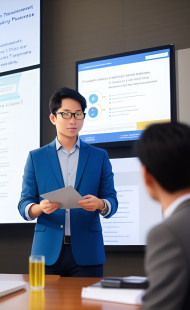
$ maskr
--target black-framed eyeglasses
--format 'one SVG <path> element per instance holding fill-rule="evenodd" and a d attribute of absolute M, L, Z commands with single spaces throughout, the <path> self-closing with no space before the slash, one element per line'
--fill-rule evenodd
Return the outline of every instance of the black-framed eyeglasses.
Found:
<path fill-rule="evenodd" d="M 80 120 L 84 119 L 85 118 L 85 114 L 87 113 L 81 112 L 74 112 L 76 113 L 68 112 L 57 112 L 53 113 L 54 115 L 61 114 L 62 118 L 67 119 L 71 119 L 72 117 L 73 115 L 75 119 Z"/>

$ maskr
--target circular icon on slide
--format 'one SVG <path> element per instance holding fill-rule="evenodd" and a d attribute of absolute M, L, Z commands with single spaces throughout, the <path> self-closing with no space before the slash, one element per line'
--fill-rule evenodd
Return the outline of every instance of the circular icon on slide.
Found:
<path fill-rule="evenodd" d="M 95 107 L 93 107 L 88 110 L 88 114 L 90 117 L 91 118 L 96 118 L 98 115 L 98 109 Z"/>
<path fill-rule="evenodd" d="M 98 102 L 98 96 L 95 94 L 91 94 L 89 97 L 89 102 L 92 104 L 94 104 Z"/>

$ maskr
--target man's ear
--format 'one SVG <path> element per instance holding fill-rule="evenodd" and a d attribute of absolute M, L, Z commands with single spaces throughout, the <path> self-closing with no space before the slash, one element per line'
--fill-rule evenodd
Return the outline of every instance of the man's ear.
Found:
<path fill-rule="evenodd" d="M 150 195 L 153 199 L 158 200 L 158 183 L 152 175 L 152 174 L 148 172 L 146 167 L 143 164 L 142 167 L 142 173 L 144 181 L 146 188 Z"/>
<path fill-rule="evenodd" d="M 52 124 L 55 125 L 56 124 L 55 120 L 56 116 L 55 115 L 51 113 L 49 117 Z"/>
<path fill-rule="evenodd" d="M 146 167 L 144 167 L 146 166 L 142 164 L 142 173 L 144 181 L 146 186 L 150 186 L 151 185 L 153 180 L 152 181 L 153 176 L 148 172 Z"/>

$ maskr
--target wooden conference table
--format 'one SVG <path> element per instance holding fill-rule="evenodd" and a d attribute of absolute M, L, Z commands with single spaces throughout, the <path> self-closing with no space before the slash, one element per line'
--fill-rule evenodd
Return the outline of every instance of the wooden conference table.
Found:
<path fill-rule="evenodd" d="M 29 275 L 0 274 L 0 280 L 16 280 L 23 281 L 27 282 L 27 286 L 26 290 L 22 290 L 0 298 L 0 310 L 62 310 L 60 309 L 69 310 L 125 310 L 139 310 L 142 308 L 139 306 L 122 304 L 109 302 L 89 300 L 81 298 L 81 291 L 82 287 L 89 286 L 96 282 L 100 280 L 100 278 L 66 278 L 53 275 L 47 275 L 45 279 L 45 286 L 44 290 L 36 291 L 30 290 L 29 285 Z"/>

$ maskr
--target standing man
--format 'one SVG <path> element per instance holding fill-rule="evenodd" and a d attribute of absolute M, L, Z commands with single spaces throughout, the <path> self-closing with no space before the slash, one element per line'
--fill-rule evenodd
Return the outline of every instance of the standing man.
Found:
<path fill-rule="evenodd" d="M 147 189 L 152 198 L 155 199 L 161 203 L 164 220 L 161 224 L 151 230 L 148 236 L 145 265 L 148 278 L 150 284 L 143 301 L 143 310 L 190 310 L 190 243 L 189 239 L 190 233 L 190 127 L 179 123 L 164 123 L 150 126 L 143 134 L 138 144 L 138 154 L 142 164 L 142 171 Z"/>
<path fill-rule="evenodd" d="M 37 218 L 32 248 L 32 254 L 44 255 L 46 263 L 46 274 L 60 274 L 61 276 L 96 277 L 103 277 L 103 265 L 105 258 L 102 230 L 100 222 L 100 215 L 109 218 L 117 211 L 118 204 L 114 187 L 112 168 L 106 151 L 96 148 L 85 143 L 79 139 L 78 134 L 82 127 L 85 116 L 86 100 L 81 94 L 74 90 L 67 88 L 61 88 L 50 98 L 50 120 L 56 128 L 57 136 L 53 142 L 39 149 L 30 152 L 25 166 L 21 196 L 18 206 L 19 212 L 25 220 L 31 220 Z M 65 187 L 71 185 L 83 196 L 84 200 L 79 201 L 80 208 L 68 210 L 59 209 L 59 204 L 42 199 L 40 195 L 47 192 L 56 190 Z"/>

